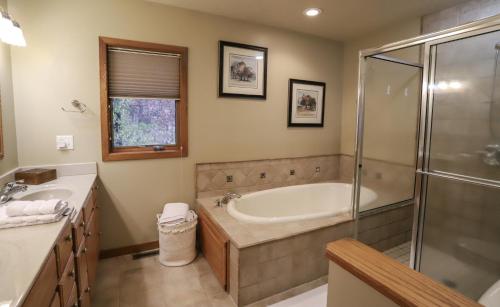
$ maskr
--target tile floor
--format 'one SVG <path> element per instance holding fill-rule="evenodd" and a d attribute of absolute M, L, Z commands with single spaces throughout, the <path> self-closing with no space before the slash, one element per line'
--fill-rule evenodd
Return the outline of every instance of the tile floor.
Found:
<path fill-rule="evenodd" d="M 406 242 L 402 244 L 394 247 L 388 250 L 384 251 L 384 254 L 397 260 L 403 264 L 407 265 L 408 267 L 410 259 L 410 254 L 411 242 Z"/>
<path fill-rule="evenodd" d="M 131 255 L 127 255 L 99 261 L 95 291 L 93 295 L 93 307 L 190 307 L 232 307 L 236 306 L 229 295 L 222 289 L 205 259 L 201 255 L 191 264 L 181 267 L 165 267 L 159 264 L 157 256 L 151 256 L 133 260 Z M 286 300 L 292 297 L 326 284 L 327 280 L 326 275 L 325 277 L 287 291 L 251 305 L 251 307 L 263 307 L 280 302 L 284 302 L 275 306 L 301 306 L 294 299 Z M 410 252 L 410 241 L 383 252 L 387 255 L 396 259 L 402 263 L 408 265 Z M 304 296 L 306 300 L 310 298 Z"/>
<path fill-rule="evenodd" d="M 130 255 L 100 260 L 98 267 L 98 272 L 92 307 L 186 307 L 190 306 L 205 307 L 235 307 L 234 303 L 217 281 L 205 259 L 200 256 L 191 264 L 183 267 L 165 267 L 159 264 L 157 255 L 134 260 Z"/>
<path fill-rule="evenodd" d="M 97 278 L 92 306 L 97 307 L 185 307 L 193 306 L 200 307 L 236 307 L 229 294 L 225 292 L 219 284 L 203 256 L 199 255 L 193 263 L 182 267 L 165 267 L 159 264 L 157 255 L 134 260 L 131 255 L 117 257 L 101 260 L 98 266 Z M 247 307 L 264 307 L 276 303 L 318 287 L 327 283 L 327 276 L 294 288 L 250 305 Z"/>

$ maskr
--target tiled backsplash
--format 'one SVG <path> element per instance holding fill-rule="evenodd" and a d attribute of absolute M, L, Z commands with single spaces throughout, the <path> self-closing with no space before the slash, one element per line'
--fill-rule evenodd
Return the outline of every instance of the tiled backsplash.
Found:
<path fill-rule="evenodd" d="M 205 163 L 196 165 L 196 185 L 197 197 L 207 197 L 220 195 L 226 192 L 231 191 L 242 193 L 286 186 L 318 182 L 335 180 L 339 178 L 339 155 L 325 155 L 323 156 L 261 160 L 237 162 Z"/>
<path fill-rule="evenodd" d="M 319 156 L 234 162 L 210 163 L 196 164 L 196 189 L 198 198 L 216 196 L 231 191 L 239 193 L 243 193 L 293 185 L 330 181 L 351 182 L 353 177 L 353 157 L 345 155 L 326 155 Z M 370 159 L 364 159 L 363 185 L 375 190 L 378 195 L 377 204 L 373 204 L 375 207 L 402 201 L 411 198 L 413 194 L 414 178 L 415 171 L 413 167 L 400 164 Z"/>

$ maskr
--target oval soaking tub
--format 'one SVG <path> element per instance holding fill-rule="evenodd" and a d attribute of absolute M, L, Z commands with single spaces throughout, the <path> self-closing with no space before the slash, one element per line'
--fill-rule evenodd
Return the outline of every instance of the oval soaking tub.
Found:
<path fill-rule="evenodd" d="M 349 212 L 351 208 L 351 202 L 352 184 L 342 183 L 318 183 L 283 187 L 260 191 L 247 194 L 238 199 L 234 199 L 229 202 L 227 208 L 229 214 L 235 218 L 242 221 L 254 223 L 275 223 L 302 220 L 336 215 Z M 369 188 L 361 187 L 361 207 L 373 201 L 377 198 L 377 194 Z"/>

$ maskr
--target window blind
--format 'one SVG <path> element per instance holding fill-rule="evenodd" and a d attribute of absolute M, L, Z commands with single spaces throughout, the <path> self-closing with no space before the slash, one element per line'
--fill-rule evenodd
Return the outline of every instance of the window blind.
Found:
<path fill-rule="evenodd" d="M 128 97 L 161 98 L 179 99 L 180 95 L 180 56 L 173 54 L 145 51 L 133 49 L 114 48 L 108 48 L 108 95 L 111 97 Z"/>

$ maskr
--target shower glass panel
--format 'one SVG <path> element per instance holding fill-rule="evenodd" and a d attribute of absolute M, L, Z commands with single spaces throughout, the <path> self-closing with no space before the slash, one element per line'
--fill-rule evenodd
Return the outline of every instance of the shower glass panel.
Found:
<path fill-rule="evenodd" d="M 430 141 L 430 154 L 429 169 L 459 175 L 494 180 L 500 180 L 500 117 L 500 80 L 498 60 L 498 48 L 500 48 L 500 31 L 439 44 L 433 47 L 435 54 L 435 76 L 432 84 L 433 90 L 432 137 Z"/>
<path fill-rule="evenodd" d="M 498 43 L 500 39 L 500 32 L 488 32 L 484 34 L 451 39 L 429 45 L 430 58 L 429 99 L 429 124 L 427 128 L 427 164 L 424 168 L 422 197 L 424 206 L 421 215 L 421 234 L 420 253 L 417 257 L 417 269 L 474 299 L 478 299 L 490 286 L 500 279 L 500 110 L 500 83 L 498 73 Z"/>
<path fill-rule="evenodd" d="M 362 186 L 370 190 L 360 190 L 360 212 L 377 209 L 389 205 L 414 199 L 414 190 L 418 119 L 421 90 L 421 66 L 418 62 L 419 58 L 419 46 L 395 53 L 378 55 L 366 58 L 363 150 L 361 180 Z"/>
<path fill-rule="evenodd" d="M 500 189 L 488 187 L 430 176 L 428 180 L 424 228 L 421 255 L 420 271 L 429 276 L 447 285 L 476 300 L 493 284 L 500 279 Z"/>

